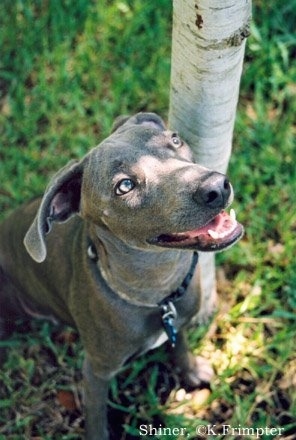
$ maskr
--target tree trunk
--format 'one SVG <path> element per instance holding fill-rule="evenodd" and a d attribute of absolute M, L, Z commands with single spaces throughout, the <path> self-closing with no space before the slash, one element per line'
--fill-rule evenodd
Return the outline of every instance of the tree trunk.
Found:
<path fill-rule="evenodd" d="M 169 125 L 173 130 L 177 130 L 193 149 L 196 161 L 209 168 L 225 173 L 231 152 L 232 137 L 244 55 L 245 40 L 249 33 L 251 14 L 251 0 L 173 0 L 173 9 L 172 63 L 169 120 Z M 209 309 L 216 297 L 215 266 L 213 254 L 200 253 L 201 287 L 204 297 L 209 303 Z"/>

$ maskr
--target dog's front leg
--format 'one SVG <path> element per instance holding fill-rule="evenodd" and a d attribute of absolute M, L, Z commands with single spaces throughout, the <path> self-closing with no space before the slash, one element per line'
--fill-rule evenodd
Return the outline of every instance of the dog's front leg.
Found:
<path fill-rule="evenodd" d="M 109 381 L 96 376 L 88 359 L 86 358 L 84 362 L 83 370 L 84 382 L 84 397 L 85 403 L 86 425 L 86 434 L 85 436 L 86 440 L 109 440 L 107 418 L 107 404 Z"/>
<path fill-rule="evenodd" d="M 170 354 L 172 362 L 179 372 L 181 380 L 189 387 L 195 388 L 199 387 L 203 384 L 206 384 L 210 383 L 214 373 L 209 361 L 199 356 L 195 356 L 189 351 L 184 333 L 180 331 L 177 338 L 176 346 L 170 348 Z"/>

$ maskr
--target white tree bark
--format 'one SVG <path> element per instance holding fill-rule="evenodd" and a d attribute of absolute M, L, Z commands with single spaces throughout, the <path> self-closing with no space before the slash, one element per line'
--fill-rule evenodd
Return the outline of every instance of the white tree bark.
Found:
<path fill-rule="evenodd" d="M 179 134 L 185 139 L 194 151 L 196 161 L 201 164 L 217 171 L 226 172 L 231 151 L 233 129 L 236 111 L 246 38 L 249 34 L 249 28 L 251 17 L 251 0 L 173 0 L 173 12 L 172 63 L 169 120 L 169 126 L 174 130 L 178 130 Z M 215 269 L 214 255 L 204 253 L 200 254 L 201 288 L 209 309 L 216 296 Z"/>

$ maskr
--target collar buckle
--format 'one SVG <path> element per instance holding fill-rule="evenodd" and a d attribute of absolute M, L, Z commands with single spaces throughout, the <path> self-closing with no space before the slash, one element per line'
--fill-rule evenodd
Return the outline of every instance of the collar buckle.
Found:
<path fill-rule="evenodd" d="M 172 301 L 167 301 L 161 305 L 161 316 L 164 329 L 173 348 L 174 347 L 175 347 L 177 336 L 177 329 L 175 325 L 175 321 L 177 317 L 177 311 Z"/>

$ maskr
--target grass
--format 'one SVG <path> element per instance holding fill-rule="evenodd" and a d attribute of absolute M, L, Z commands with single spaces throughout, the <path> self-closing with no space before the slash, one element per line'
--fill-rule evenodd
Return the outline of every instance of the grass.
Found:
<path fill-rule="evenodd" d="M 258 0 L 254 4 L 254 19 L 247 49 L 229 174 L 236 191 L 235 208 L 247 234 L 240 243 L 217 258 L 220 307 L 213 323 L 207 328 L 189 329 L 189 339 L 192 349 L 210 358 L 217 373 L 210 392 L 203 390 L 189 394 L 173 390 L 178 384 L 178 379 L 165 363 L 165 353 L 151 353 L 125 369 L 118 380 L 112 382 L 110 394 L 110 417 L 115 439 L 136 438 L 140 424 L 187 428 L 188 438 L 199 438 L 195 427 L 203 425 L 254 427 L 285 428 L 282 438 L 294 438 L 296 407 L 295 375 L 296 241 L 296 150 L 295 146 L 296 82 L 296 2 L 275 0 L 267 5 Z M 0 7 L 0 92 L 0 217 L 5 215 L 25 200 L 42 192 L 50 175 L 71 158 L 80 157 L 108 133 L 115 116 L 142 110 L 156 111 L 166 118 L 168 106 L 170 59 L 171 5 L 170 0 L 160 0 L 155 4 L 138 0 L 58 1 L 2 0 Z M 9 343 L 10 352 L 6 367 L 0 374 L 0 439 L 80 439 L 84 422 L 81 413 L 81 376 L 82 350 L 76 334 L 68 329 L 56 329 L 45 323 L 32 323 L 29 328 L 20 322 L 20 330 Z M 227 434 L 227 439 L 249 438 L 235 432 Z M 269 433 L 263 433 L 262 439 L 275 438 Z M 179 438 L 173 434 L 164 438 Z"/>

